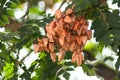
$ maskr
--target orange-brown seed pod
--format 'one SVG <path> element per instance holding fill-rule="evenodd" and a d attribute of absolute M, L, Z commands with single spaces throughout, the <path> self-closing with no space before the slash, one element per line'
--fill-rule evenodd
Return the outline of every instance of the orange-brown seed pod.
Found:
<path fill-rule="evenodd" d="M 48 44 L 48 38 L 43 38 L 42 41 L 43 39 L 43 44 L 45 48 Z"/>
<path fill-rule="evenodd" d="M 75 31 L 79 29 L 77 28 L 81 25 L 80 24 L 79 22 L 75 22 L 74 25 L 73 30 L 75 30 Z"/>
<path fill-rule="evenodd" d="M 56 60 L 56 53 L 52 52 L 53 53 L 50 53 L 51 58 L 54 63 Z"/>
<path fill-rule="evenodd" d="M 48 44 L 50 52 L 54 52 L 54 43 L 50 43 Z"/>
<path fill-rule="evenodd" d="M 80 36 L 76 36 L 76 41 L 78 45 L 81 45 L 82 43 L 82 37 Z"/>
<path fill-rule="evenodd" d="M 60 61 L 64 58 L 65 52 L 63 49 L 59 49 L 58 56 L 58 61 Z"/>
<path fill-rule="evenodd" d="M 70 46 L 70 51 L 72 52 L 76 49 L 77 45 L 75 41 L 73 42 L 71 42 L 69 48 Z"/>
<path fill-rule="evenodd" d="M 87 41 L 87 36 L 82 36 L 82 41 L 83 45 L 85 45 Z"/>
<path fill-rule="evenodd" d="M 89 41 L 92 37 L 92 32 L 93 31 L 89 30 L 87 32 L 87 38 Z"/>
<path fill-rule="evenodd" d="M 72 14 L 70 13 L 73 13 L 73 9 L 69 8 L 68 10 L 67 8 L 66 15 Z"/>
<path fill-rule="evenodd" d="M 58 20 L 62 17 L 62 12 L 60 10 L 56 10 L 55 15 L 55 19 Z"/>
<path fill-rule="evenodd" d="M 75 62 L 77 59 L 77 53 L 75 52 L 73 52 L 72 57 L 72 62 Z"/>
<path fill-rule="evenodd" d="M 65 38 L 64 37 L 60 37 L 59 40 L 60 45 L 63 46 L 65 42 Z"/>
<path fill-rule="evenodd" d="M 72 18 L 71 20 L 70 16 L 66 16 L 64 19 L 64 22 L 70 24 L 72 23 Z"/>

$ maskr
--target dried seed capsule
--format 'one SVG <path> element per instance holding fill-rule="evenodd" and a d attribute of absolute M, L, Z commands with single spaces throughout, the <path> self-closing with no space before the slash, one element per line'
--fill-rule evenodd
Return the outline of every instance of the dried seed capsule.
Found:
<path fill-rule="evenodd" d="M 54 43 L 50 43 L 48 44 L 50 52 L 54 52 Z"/>
<path fill-rule="evenodd" d="M 48 38 L 43 38 L 43 40 L 42 38 L 43 42 L 45 48 L 48 44 Z"/>
<path fill-rule="evenodd" d="M 69 8 L 66 12 L 66 15 L 72 14 L 73 12 L 73 10 Z"/>
<path fill-rule="evenodd" d="M 72 52 L 76 49 L 77 45 L 75 41 L 73 42 L 71 42 L 70 45 L 70 51 L 72 51 Z"/>
<path fill-rule="evenodd" d="M 87 41 L 87 36 L 82 36 L 82 41 L 83 45 L 85 45 Z"/>
<path fill-rule="evenodd" d="M 75 31 L 79 29 L 77 28 L 81 25 L 80 24 L 79 22 L 75 22 L 74 25 L 73 30 L 75 30 Z"/>
<path fill-rule="evenodd" d="M 55 15 L 55 19 L 58 20 L 62 17 L 62 12 L 60 10 L 56 10 Z"/>
<path fill-rule="evenodd" d="M 64 19 L 64 22 L 69 24 L 72 23 L 72 19 L 68 16 L 67 15 Z"/>
<path fill-rule="evenodd" d="M 76 36 L 76 41 L 78 45 L 81 45 L 82 43 L 82 37 L 80 36 Z"/>
<path fill-rule="evenodd" d="M 60 37 L 59 40 L 60 45 L 63 46 L 65 42 L 65 38 L 64 37 Z"/>
<path fill-rule="evenodd" d="M 92 32 L 93 31 L 89 30 L 87 32 L 87 38 L 89 41 L 92 37 Z"/>
<path fill-rule="evenodd" d="M 60 61 L 64 58 L 65 52 L 63 49 L 59 49 L 58 56 L 58 61 Z"/>
<path fill-rule="evenodd" d="M 75 52 L 73 52 L 72 57 L 72 62 L 75 62 L 77 58 L 77 53 Z"/>
<path fill-rule="evenodd" d="M 53 53 L 50 53 L 51 58 L 54 63 L 56 60 L 56 53 L 52 52 Z"/>

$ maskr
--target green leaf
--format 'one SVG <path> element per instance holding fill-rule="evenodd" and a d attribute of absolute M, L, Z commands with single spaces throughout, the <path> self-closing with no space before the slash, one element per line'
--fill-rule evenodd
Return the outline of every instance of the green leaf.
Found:
<path fill-rule="evenodd" d="M 5 72 L 5 79 L 9 79 L 13 77 L 14 75 L 13 70 L 14 72 L 14 63 L 7 63 L 6 61 L 6 66 L 3 67 L 3 72 Z"/>
<path fill-rule="evenodd" d="M 31 66 L 33 66 L 37 64 L 39 62 L 35 61 L 33 62 L 32 62 Z"/>
<path fill-rule="evenodd" d="M 14 14 L 12 10 L 6 10 L 6 12 L 5 12 L 7 16 L 14 17 Z"/>
<path fill-rule="evenodd" d="M 1 20 L 0 19 L 0 24 L 1 26 L 5 26 L 5 23 Z"/>
<path fill-rule="evenodd" d="M 118 0 L 113 0 L 112 4 L 114 4 L 118 2 Z"/>
<path fill-rule="evenodd" d="M 71 62 L 65 62 L 64 65 L 67 66 L 72 66 L 74 64 Z"/>
<path fill-rule="evenodd" d="M 66 70 L 61 70 L 57 73 L 57 77 L 58 76 L 64 73 L 65 71 Z"/>
<path fill-rule="evenodd" d="M 1 52 L 0 53 L 0 58 L 5 60 L 7 61 L 11 60 L 9 58 L 9 55 L 5 53 Z"/>
<path fill-rule="evenodd" d="M 39 56 L 40 59 L 45 58 L 43 57 L 47 56 L 45 52 L 43 51 L 42 51 Z"/>
<path fill-rule="evenodd" d="M 118 71 L 120 64 L 120 56 L 117 60 L 116 64 L 115 65 L 116 70 Z"/>
<path fill-rule="evenodd" d="M 6 46 L 2 43 L 0 41 L 0 48 L 1 50 L 5 50 L 6 48 Z"/>
<path fill-rule="evenodd" d="M 102 53 L 104 46 L 104 44 L 103 43 L 99 43 L 98 47 L 98 51 L 101 53 Z"/>
<path fill-rule="evenodd" d="M 10 7 L 14 9 L 14 8 L 18 8 L 17 7 L 16 3 L 12 2 L 11 3 Z"/>
<path fill-rule="evenodd" d="M 117 53 L 118 48 L 118 44 L 113 44 L 112 46 L 112 50 Z"/>
<path fill-rule="evenodd" d="M 93 66 L 88 64 L 82 64 L 83 71 L 87 73 L 87 74 L 91 76 L 96 74 L 94 68 L 93 70 Z"/>
<path fill-rule="evenodd" d="M 40 80 L 38 76 L 34 76 L 33 75 L 32 80 Z"/>
<path fill-rule="evenodd" d="M 118 7 L 120 7 L 120 0 L 118 2 Z"/>
<path fill-rule="evenodd" d="M 9 20 L 7 16 L 6 15 L 2 15 L 2 19 L 7 25 L 9 22 Z"/>
<path fill-rule="evenodd" d="M 18 7 L 17 6 L 15 2 L 9 1 L 11 2 L 7 2 L 6 5 L 8 7 L 13 9 Z"/>
<path fill-rule="evenodd" d="M 108 60 L 113 61 L 115 59 L 113 57 L 109 56 L 110 57 L 106 57 L 104 60 L 104 62 Z"/>
<path fill-rule="evenodd" d="M 67 68 L 66 71 L 73 71 L 75 69 L 73 68 Z"/>
<path fill-rule="evenodd" d="M 70 73 L 66 72 L 63 74 L 63 77 L 67 80 L 69 80 L 70 76 Z"/>
<path fill-rule="evenodd" d="M 66 51 L 66 53 L 64 54 L 66 54 L 64 58 L 65 59 L 71 59 L 72 56 L 72 52 L 68 51 Z"/>

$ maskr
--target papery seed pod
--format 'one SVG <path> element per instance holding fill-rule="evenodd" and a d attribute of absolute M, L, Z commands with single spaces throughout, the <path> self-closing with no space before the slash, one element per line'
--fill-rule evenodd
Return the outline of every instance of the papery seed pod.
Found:
<path fill-rule="evenodd" d="M 77 57 L 76 61 L 78 66 L 82 64 L 82 62 L 81 58 L 77 56 Z"/>
<path fill-rule="evenodd" d="M 83 25 L 83 30 L 87 30 L 88 28 L 88 26 L 87 25 Z"/>
<path fill-rule="evenodd" d="M 49 33 L 51 35 L 52 34 L 51 29 L 48 24 L 45 28 L 48 35 Z"/>
<path fill-rule="evenodd" d="M 65 52 L 63 49 L 59 49 L 58 56 L 58 61 L 60 61 L 64 58 Z"/>
<path fill-rule="evenodd" d="M 61 36 L 66 37 L 67 35 L 66 29 L 65 31 L 63 28 L 61 35 Z"/>
<path fill-rule="evenodd" d="M 87 35 L 87 30 L 82 30 L 81 36 L 82 35 L 83 36 Z"/>
<path fill-rule="evenodd" d="M 70 42 L 75 42 L 75 37 L 76 36 L 72 35 L 70 37 Z"/>
<path fill-rule="evenodd" d="M 72 22 L 76 21 L 76 17 L 73 13 L 71 16 Z"/>
<path fill-rule="evenodd" d="M 82 36 L 82 41 L 83 45 L 85 45 L 87 41 L 87 36 Z"/>
<path fill-rule="evenodd" d="M 44 47 L 43 44 L 39 43 L 38 42 L 39 47 L 39 51 L 42 51 Z"/>
<path fill-rule="evenodd" d="M 70 16 L 66 16 L 64 19 L 64 22 L 69 24 L 72 23 L 72 18 L 71 20 Z"/>
<path fill-rule="evenodd" d="M 49 42 L 54 42 L 53 35 L 51 35 L 47 33 L 47 36 L 49 40 Z"/>
<path fill-rule="evenodd" d="M 69 43 L 67 42 L 66 41 L 62 47 L 62 49 L 66 50 L 65 51 L 69 50 Z"/>
<path fill-rule="evenodd" d="M 56 26 L 56 22 L 55 25 L 53 21 L 51 24 L 52 25 L 50 25 L 46 27 L 47 33 L 51 35 L 55 35 L 55 31 L 54 30 Z"/>
<path fill-rule="evenodd" d="M 80 36 L 82 33 L 83 27 L 79 27 L 81 28 L 77 30 L 77 34 Z"/>
<path fill-rule="evenodd" d="M 70 30 L 70 25 L 68 24 L 67 23 L 64 27 L 65 30 L 68 31 Z"/>
<path fill-rule="evenodd" d="M 77 45 L 75 41 L 73 42 L 71 42 L 70 45 L 70 51 L 72 52 L 76 49 Z"/>
<path fill-rule="evenodd" d="M 43 40 L 42 38 L 43 42 L 45 48 L 48 44 L 48 38 L 43 38 Z"/>
<path fill-rule="evenodd" d="M 56 22 L 55 21 L 51 21 L 49 25 L 50 26 L 53 28 L 57 27 L 56 26 Z"/>
<path fill-rule="evenodd" d="M 50 53 L 51 58 L 54 63 L 56 60 L 56 53 L 52 52 L 53 53 Z"/>
<path fill-rule="evenodd" d="M 81 48 L 81 46 L 77 46 L 76 49 L 77 54 L 78 53 L 82 51 Z"/>
<path fill-rule="evenodd" d="M 75 30 L 75 31 L 79 29 L 77 28 L 81 25 L 80 24 L 79 22 L 75 22 L 74 25 L 73 30 Z"/>
<path fill-rule="evenodd" d="M 48 44 L 50 52 L 54 52 L 54 43 L 50 43 Z"/>
<path fill-rule="evenodd" d="M 55 23 L 57 24 L 57 28 L 55 28 L 55 33 L 56 31 L 57 35 L 60 35 L 64 29 L 63 26 L 60 25 L 60 23 Z"/>
<path fill-rule="evenodd" d="M 85 22 L 85 21 L 84 17 L 81 16 L 80 24 L 82 24 L 82 26 Z"/>
<path fill-rule="evenodd" d="M 50 52 L 49 46 L 45 46 L 47 47 L 44 47 L 44 50 L 48 52 Z"/>
<path fill-rule="evenodd" d="M 63 46 L 65 42 L 65 38 L 64 37 L 60 37 L 59 40 L 60 45 Z"/>
<path fill-rule="evenodd" d="M 55 19 L 58 20 L 62 17 L 62 12 L 60 10 L 56 10 L 55 15 Z"/>
<path fill-rule="evenodd" d="M 73 9 L 70 8 L 66 11 L 66 15 L 72 14 L 73 13 Z"/>
<path fill-rule="evenodd" d="M 64 20 L 62 17 L 59 21 L 60 26 L 64 26 L 65 25 Z"/>
<path fill-rule="evenodd" d="M 38 37 L 38 43 L 41 48 L 45 47 L 44 46 L 42 39 L 39 39 Z"/>
<path fill-rule="evenodd" d="M 78 56 L 80 60 L 81 61 L 77 64 L 80 65 L 81 65 L 83 60 L 84 60 L 84 58 L 82 52 L 81 52 L 77 54 L 79 55 Z"/>
<path fill-rule="evenodd" d="M 78 45 L 81 45 L 82 43 L 82 37 L 80 36 L 76 36 L 76 41 Z"/>
<path fill-rule="evenodd" d="M 68 43 L 70 42 L 71 38 L 71 34 L 69 33 L 67 33 L 67 36 L 65 38 Z"/>
<path fill-rule="evenodd" d="M 73 52 L 72 57 L 72 62 L 75 62 L 77 58 L 77 53 L 75 52 Z"/>
<path fill-rule="evenodd" d="M 92 32 L 93 31 L 89 30 L 87 32 L 87 38 L 89 41 L 92 37 Z"/>

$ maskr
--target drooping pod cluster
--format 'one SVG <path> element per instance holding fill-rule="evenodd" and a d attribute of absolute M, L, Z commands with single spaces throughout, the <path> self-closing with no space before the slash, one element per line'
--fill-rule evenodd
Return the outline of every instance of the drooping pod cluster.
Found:
<path fill-rule="evenodd" d="M 70 51 L 73 52 L 72 57 L 72 62 L 77 62 L 78 65 L 82 65 L 81 64 L 84 59 L 84 57 L 82 53 L 83 48 L 87 41 L 87 40 L 91 39 L 92 33 L 92 31 L 90 30 L 88 30 L 88 21 L 82 16 L 77 17 L 75 16 L 73 8 L 69 8 L 66 12 L 62 12 L 59 10 L 58 9 L 55 13 L 55 19 L 48 24 L 45 29 L 46 31 L 46 36 L 47 34 L 46 38 L 38 39 L 38 43 L 36 44 L 34 44 L 34 52 L 37 52 L 45 50 L 46 51 L 50 53 L 52 61 L 55 62 L 56 60 L 56 53 L 54 51 L 55 48 L 59 49 L 58 50 L 58 61 L 61 61 L 64 57 L 66 51 Z"/>

